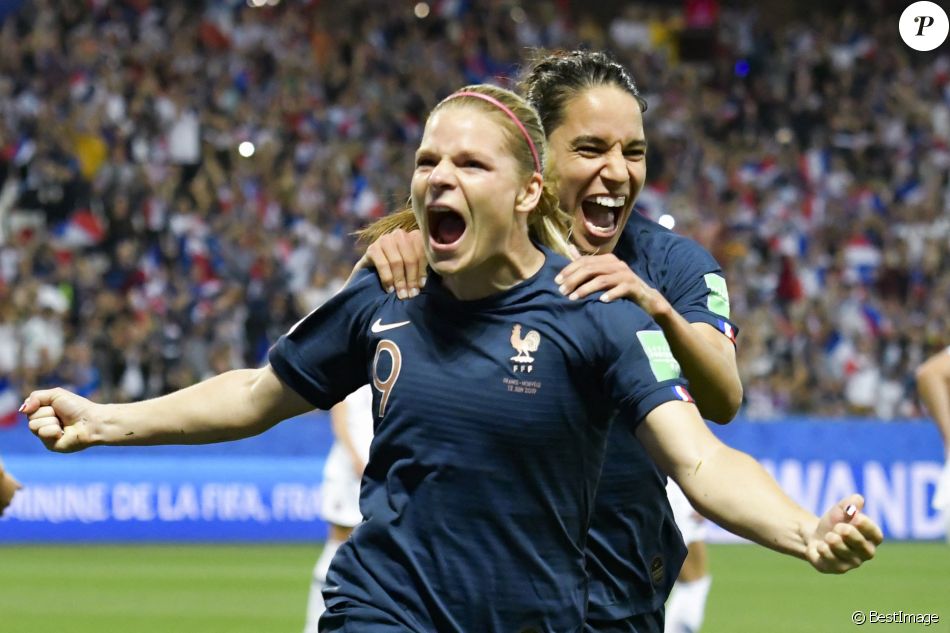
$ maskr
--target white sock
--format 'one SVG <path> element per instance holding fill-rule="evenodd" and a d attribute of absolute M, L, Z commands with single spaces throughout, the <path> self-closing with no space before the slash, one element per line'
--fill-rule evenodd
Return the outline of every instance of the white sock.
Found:
<path fill-rule="evenodd" d="M 343 542 L 335 540 L 328 540 L 325 544 L 324 548 L 314 567 L 308 602 L 304 633 L 318 633 L 318 621 L 325 609 L 325 605 L 322 594 L 331 560 Z"/>
<path fill-rule="evenodd" d="M 707 575 L 697 580 L 689 582 L 676 581 L 666 606 L 665 627 L 665 633 L 698 633 L 703 623 L 706 602 L 711 583 L 711 576 Z"/>

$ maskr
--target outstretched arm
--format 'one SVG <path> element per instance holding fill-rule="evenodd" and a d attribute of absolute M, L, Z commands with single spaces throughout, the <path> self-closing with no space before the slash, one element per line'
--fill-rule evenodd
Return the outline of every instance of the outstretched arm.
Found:
<path fill-rule="evenodd" d="M 950 352 L 945 350 L 925 361 L 917 370 L 916 375 L 918 392 L 921 400 L 934 420 L 943 440 L 944 450 L 948 461 L 950 461 Z"/>
<path fill-rule="evenodd" d="M 313 409 L 312 405 L 280 381 L 269 365 L 259 369 L 242 369 L 227 372 L 171 394 L 150 400 L 127 404 L 97 404 L 63 389 L 39 390 L 29 394 L 21 410 L 28 415 L 30 428 L 51 451 L 74 452 L 95 445 L 199 444 L 234 440 L 258 434 L 282 420 Z"/>
<path fill-rule="evenodd" d="M 751 456 L 727 447 L 713 435 L 691 405 L 676 401 L 664 403 L 650 412 L 637 430 L 638 437 L 657 464 L 678 483 L 695 508 L 704 515 L 733 532 L 774 550 L 806 560 L 819 571 L 826 573 L 842 573 L 854 568 L 873 557 L 877 546 L 883 540 L 880 528 L 868 517 L 860 512 L 864 500 L 858 495 L 852 495 L 832 507 L 820 518 L 801 507 L 788 497 L 766 471 Z"/>
<path fill-rule="evenodd" d="M 710 325 L 703 323 L 690 323 L 680 315 L 660 292 L 647 284 L 624 262 L 612 254 L 580 257 L 564 268 L 556 279 L 562 292 L 572 298 L 581 298 L 595 292 L 603 292 L 602 302 L 625 298 L 635 302 L 661 327 L 673 353 L 680 365 L 703 417 L 721 424 L 728 423 L 737 413 L 742 401 L 743 391 L 737 367 L 735 346 L 730 339 Z"/>

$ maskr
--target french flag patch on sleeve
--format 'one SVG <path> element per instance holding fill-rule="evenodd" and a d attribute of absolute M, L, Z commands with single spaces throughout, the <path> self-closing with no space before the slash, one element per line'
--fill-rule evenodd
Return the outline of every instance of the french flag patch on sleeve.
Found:
<path fill-rule="evenodd" d="M 719 320 L 719 324 L 720 328 L 725 335 L 735 344 L 736 342 L 736 332 L 734 327 L 729 323 L 723 320 Z"/>
<path fill-rule="evenodd" d="M 695 401 L 686 388 L 680 385 L 677 385 L 672 387 L 674 394 L 676 398 L 683 401 L 691 403 Z"/>

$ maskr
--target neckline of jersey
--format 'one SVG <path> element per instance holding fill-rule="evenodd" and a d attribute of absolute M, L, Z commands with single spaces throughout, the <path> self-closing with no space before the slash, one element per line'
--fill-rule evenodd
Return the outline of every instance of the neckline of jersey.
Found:
<path fill-rule="evenodd" d="M 554 265 L 552 258 L 560 257 L 544 245 L 535 243 L 536 247 L 544 254 L 544 263 L 535 273 L 509 288 L 482 298 L 470 300 L 461 300 L 454 296 L 444 285 L 440 276 L 430 270 L 428 273 L 429 279 L 421 293 L 428 295 L 441 301 L 456 305 L 460 309 L 466 311 L 477 311 L 495 307 L 502 307 L 517 301 L 527 291 L 532 290 L 536 282 Z M 554 274 L 550 274 L 552 290 L 556 288 L 553 280 Z M 566 260 L 558 269 L 566 265 Z"/>

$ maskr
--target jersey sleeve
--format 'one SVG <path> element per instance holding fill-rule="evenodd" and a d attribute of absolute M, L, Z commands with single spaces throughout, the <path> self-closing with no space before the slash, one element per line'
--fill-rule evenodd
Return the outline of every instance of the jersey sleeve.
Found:
<path fill-rule="evenodd" d="M 726 281 L 721 268 L 717 261 L 699 244 L 687 239 L 681 239 L 667 252 L 666 275 L 660 281 L 660 290 L 677 312 L 690 323 L 700 322 L 709 324 L 721 332 L 735 343 L 739 328 L 730 320 L 730 303 Z"/>
<path fill-rule="evenodd" d="M 661 329 L 637 306 L 630 302 L 619 302 L 611 304 L 601 304 L 607 310 L 596 310 L 592 321 L 597 326 L 591 329 L 601 337 L 599 343 L 601 368 L 603 372 L 606 395 L 614 402 L 618 410 L 618 418 L 635 429 L 649 412 L 661 404 L 674 400 L 693 402 L 677 362 Z"/>
<path fill-rule="evenodd" d="M 374 271 L 367 271 L 357 276 L 350 284 L 321 306 L 303 318 L 278 340 L 269 353 L 268 360 L 279 379 L 316 407 L 327 410 L 358 388 L 367 383 L 367 341 L 372 315 L 385 296 Z"/>

